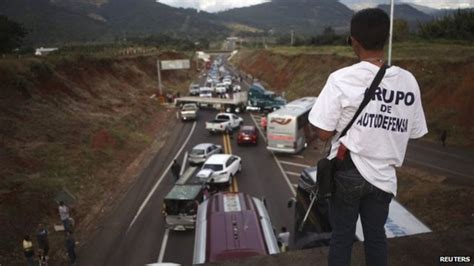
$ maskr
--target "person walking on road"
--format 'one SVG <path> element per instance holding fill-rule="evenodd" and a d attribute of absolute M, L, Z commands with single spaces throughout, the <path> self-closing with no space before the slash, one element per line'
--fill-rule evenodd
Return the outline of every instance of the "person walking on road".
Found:
<path fill-rule="evenodd" d="M 397 180 L 395 167 L 401 167 L 409 139 L 420 138 L 428 132 L 421 100 L 420 90 L 417 81 L 411 73 L 399 67 L 391 66 L 387 68 L 379 86 L 375 86 L 375 95 L 368 95 L 369 102 L 356 118 L 344 136 L 338 138 L 354 116 L 375 76 L 384 65 L 384 46 L 389 36 L 390 18 L 383 10 L 375 8 L 361 10 L 354 14 L 351 20 L 348 43 L 359 58 L 360 62 L 333 72 L 329 77 L 309 115 L 309 122 L 317 128 L 317 135 L 324 141 L 332 138 L 331 149 L 328 159 L 335 158 L 334 188 L 330 197 L 330 218 L 332 230 L 328 259 L 328 265 L 351 265 L 351 254 L 357 220 L 360 214 L 364 236 L 364 244 L 366 265 L 386 266 L 388 259 L 388 252 L 384 225 L 388 216 L 389 205 L 397 190 Z"/>
<path fill-rule="evenodd" d="M 278 240 L 281 244 L 281 252 L 285 252 L 288 251 L 290 235 L 290 233 L 288 232 L 286 227 L 282 227 L 281 230 L 281 231 L 278 235 Z"/>
<path fill-rule="evenodd" d="M 49 249 L 49 246 L 48 231 L 44 225 L 40 223 L 38 226 L 36 237 L 37 235 L 37 238 L 39 251 L 39 255 L 40 265 L 47 265 Z"/>
<path fill-rule="evenodd" d="M 76 265 L 76 261 L 75 244 L 75 239 L 72 232 L 68 231 L 66 231 L 66 233 L 65 246 L 68 254 L 70 265 Z"/>
<path fill-rule="evenodd" d="M 64 201 L 61 201 L 60 200 L 58 209 L 61 221 L 62 221 L 64 228 L 65 231 L 71 231 L 72 229 L 71 219 L 69 211 L 69 207 L 65 205 Z"/>
<path fill-rule="evenodd" d="M 176 180 L 178 180 L 180 176 L 181 168 L 180 164 L 178 163 L 176 159 L 173 162 L 172 166 L 171 167 L 171 171 Z"/>
<path fill-rule="evenodd" d="M 441 135 L 440 138 L 441 143 L 442 141 L 442 146 L 445 147 L 447 136 L 447 130 L 443 130 Z"/>
<path fill-rule="evenodd" d="M 33 266 L 36 265 L 35 258 L 34 259 L 35 252 L 34 254 L 33 244 L 31 240 L 29 235 L 25 235 L 22 243 L 24 254 L 27 261 L 27 265 L 29 266 Z"/>

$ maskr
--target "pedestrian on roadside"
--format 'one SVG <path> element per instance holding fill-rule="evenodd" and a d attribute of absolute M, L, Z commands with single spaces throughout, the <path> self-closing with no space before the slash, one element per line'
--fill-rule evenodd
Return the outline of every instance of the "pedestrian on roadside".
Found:
<path fill-rule="evenodd" d="M 64 228 L 65 231 L 71 231 L 72 229 L 71 219 L 69 211 L 69 207 L 66 205 L 65 205 L 64 201 L 61 201 L 60 200 L 58 209 L 61 221 L 62 221 Z"/>
<path fill-rule="evenodd" d="M 385 68 L 384 47 L 389 36 L 390 18 L 384 11 L 378 8 L 362 9 L 353 15 L 350 26 L 350 35 L 347 41 L 361 62 L 354 64 L 331 73 L 309 115 L 309 122 L 316 127 L 319 138 L 324 141 L 332 138 L 331 149 L 328 159 L 335 159 L 334 188 L 331 194 L 329 212 L 332 230 L 328 259 L 328 266 L 340 265 L 344 266 L 351 265 L 351 254 L 357 220 L 360 214 L 364 237 L 364 245 L 366 265 L 387 266 L 388 252 L 384 225 L 388 216 L 389 205 L 397 190 L 397 180 L 395 167 L 401 167 L 409 139 L 420 138 L 428 132 L 421 101 L 420 89 L 416 80 L 411 73 L 397 66 L 391 66 L 386 69 L 379 86 L 375 86 L 375 95 L 367 95 L 368 102 L 357 117 L 355 115 L 375 77 L 381 69 L 380 76 Z M 354 123 L 350 125 L 351 118 Z M 348 130 L 343 130 L 349 125 Z"/>
<path fill-rule="evenodd" d="M 35 258 L 34 259 L 35 252 L 34 254 L 33 244 L 29 236 L 30 235 L 25 235 L 22 243 L 24 254 L 27 261 L 27 265 L 29 266 L 33 266 L 36 265 Z"/>
<path fill-rule="evenodd" d="M 181 168 L 180 164 L 178 163 L 176 159 L 175 158 L 171 167 L 171 171 L 176 180 L 178 180 L 180 176 Z"/>
<path fill-rule="evenodd" d="M 68 254 L 70 265 L 75 265 L 76 261 L 75 244 L 75 239 L 72 232 L 70 231 L 66 231 L 66 233 L 65 246 Z"/>
<path fill-rule="evenodd" d="M 441 136 L 440 135 L 440 140 L 442 143 L 443 147 L 445 147 L 445 143 L 447 138 L 447 130 L 443 130 Z"/>
<path fill-rule="evenodd" d="M 281 248 L 280 246 L 281 252 L 286 252 L 288 249 L 289 245 L 290 233 L 288 232 L 286 227 L 282 227 L 281 230 L 281 231 L 278 235 L 278 240 L 281 244 Z"/>
<path fill-rule="evenodd" d="M 49 244 L 48 233 L 49 233 L 47 229 L 44 225 L 40 223 L 38 226 L 37 232 L 36 237 L 37 235 L 37 239 L 39 251 L 39 255 L 40 265 L 47 265 L 49 250 Z"/>

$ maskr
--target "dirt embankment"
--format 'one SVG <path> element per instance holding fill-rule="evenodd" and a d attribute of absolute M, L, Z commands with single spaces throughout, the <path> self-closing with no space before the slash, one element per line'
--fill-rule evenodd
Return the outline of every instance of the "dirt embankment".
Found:
<path fill-rule="evenodd" d="M 460 60 L 455 62 L 446 57 L 446 61 L 440 60 L 415 59 L 411 60 L 394 60 L 393 64 L 404 68 L 412 72 L 418 80 L 422 94 L 422 99 L 430 131 L 429 138 L 436 140 L 444 129 L 448 130 L 448 142 L 459 145 L 470 147 L 474 147 L 474 121 L 472 117 L 472 107 L 474 103 L 474 92 L 472 88 L 474 77 L 471 73 L 474 68 L 474 60 Z M 357 62 L 355 57 L 350 57 L 327 54 L 305 53 L 287 54 L 261 50 L 239 52 L 233 61 L 243 71 L 268 84 L 271 89 L 280 92 L 284 91 L 289 100 L 305 96 L 317 96 L 323 87 L 330 73 L 340 68 Z"/>
<path fill-rule="evenodd" d="M 454 143 L 472 148 L 474 144 L 473 130 L 472 107 L 474 103 L 473 77 L 470 73 L 474 68 L 474 64 L 472 60 L 461 61 L 457 63 L 440 61 L 416 60 L 395 60 L 394 64 L 407 69 L 413 73 L 418 80 L 422 94 L 425 113 L 431 133 L 427 138 L 435 141 L 442 129 L 448 129 L 451 135 L 448 141 L 450 145 Z M 468 204 L 474 196 L 472 187 L 447 181 L 446 177 L 425 172 L 421 170 L 407 167 L 398 170 L 399 192 L 396 198 L 434 231 L 452 230 L 457 233 L 463 234 L 463 229 L 474 223 L 474 204 Z M 289 100 L 305 96 L 317 96 L 323 87 L 329 74 L 337 69 L 357 62 L 355 58 L 326 54 L 303 53 L 299 54 L 285 54 L 259 50 L 260 51 L 241 51 L 232 62 L 245 72 L 265 83 L 273 90 L 280 93 L 284 92 Z"/>
<path fill-rule="evenodd" d="M 174 114 L 159 106 L 156 99 L 149 99 L 156 90 L 156 56 L 125 58 L 71 57 L 65 56 L 42 59 L 6 60 L 0 61 L 0 158 L 0 264 L 8 265 L 22 261 L 21 240 L 26 233 L 36 240 L 35 231 L 38 222 L 47 223 L 52 244 L 52 263 L 59 264 L 58 250 L 64 250 L 63 234 L 53 233 L 52 223 L 60 224 L 55 201 L 69 194 L 76 198 L 70 201 L 79 228 L 102 211 L 102 207 L 119 192 L 122 187 L 132 181 L 135 175 L 123 175 L 127 171 L 133 171 L 137 156 L 157 138 L 161 137 L 173 121 Z M 164 85 L 171 90 L 184 92 L 195 72 L 191 71 L 167 71 L 162 74 Z M 188 56 L 175 53 L 161 53 L 160 59 L 186 58 Z"/>

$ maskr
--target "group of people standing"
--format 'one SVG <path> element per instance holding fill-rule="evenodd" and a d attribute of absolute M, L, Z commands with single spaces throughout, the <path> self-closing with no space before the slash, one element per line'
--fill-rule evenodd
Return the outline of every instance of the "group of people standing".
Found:
<path fill-rule="evenodd" d="M 44 265 L 48 265 L 49 257 L 49 251 L 50 247 L 49 242 L 49 232 L 47 228 L 44 224 L 40 223 L 37 228 L 36 233 L 36 238 L 38 246 L 38 260 L 36 260 L 35 253 L 33 242 L 29 235 L 25 235 L 23 239 L 22 245 L 24 253 L 28 266 Z M 62 223 L 64 227 L 65 235 L 65 246 L 69 259 L 70 265 L 75 265 L 76 260 L 75 247 L 75 239 L 73 233 L 74 220 L 70 217 L 70 211 L 69 207 L 62 202 L 64 201 L 60 201 L 58 209 L 59 215 Z"/>

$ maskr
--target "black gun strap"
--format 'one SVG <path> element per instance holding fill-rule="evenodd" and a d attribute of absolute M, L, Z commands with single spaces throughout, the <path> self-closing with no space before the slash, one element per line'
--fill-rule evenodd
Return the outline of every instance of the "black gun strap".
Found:
<path fill-rule="evenodd" d="M 362 111 L 367 105 L 373 97 L 375 93 L 376 88 L 378 87 L 381 81 L 385 74 L 386 70 L 389 67 L 385 64 L 383 64 L 380 68 L 370 86 L 368 90 L 367 89 L 364 95 L 364 98 L 355 114 L 351 120 L 341 133 L 338 139 L 342 138 L 353 124 Z"/>

